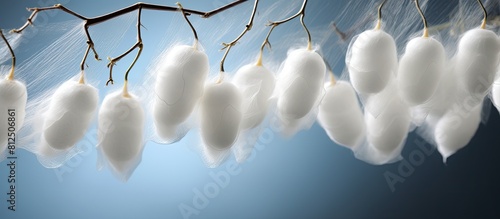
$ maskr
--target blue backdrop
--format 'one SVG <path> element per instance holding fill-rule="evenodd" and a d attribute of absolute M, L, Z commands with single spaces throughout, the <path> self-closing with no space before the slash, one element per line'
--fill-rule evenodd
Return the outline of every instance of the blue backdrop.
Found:
<path fill-rule="evenodd" d="M 418 136 L 411 133 L 403 153 L 404 161 L 388 165 L 374 166 L 355 159 L 350 151 L 334 144 L 317 124 L 307 131 L 301 132 L 289 139 L 282 137 L 268 127 L 259 141 L 258 149 L 248 162 L 237 164 L 231 159 L 218 168 L 212 169 L 205 167 L 198 154 L 185 145 L 191 142 L 187 140 L 167 146 L 149 142 L 146 146 L 142 162 L 128 182 L 124 183 L 114 178 L 108 170 L 97 171 L 95 149 L 71 159 L 69 163 L 58 169 L 47 169 L 41 166 L 34 155 L 23 150 L 18 150 L 16 212 L 7 210 L 7 161 L 0 162 L 0 218 L 184 218 L 252 218 L 499 218 L 500 177 L 500 163 L 497 156 L 500 152 L 500 114 L 493 108 L 489 121 L 480 127 L 477 133 L 468 146 L 454 155 L 444 165 L 440 154 Z M 341 11 L 348 1 L 319 1 L 311 0 L 307 10 L 306 21 L 314 32 L 331 34 L 313 35 L 316 42 L 323 39 L 333 44 L 339 41 L 328 26 Z M 2 1 L 0 9 L 0 28 L 7 29 L 21 26 L 29 14 L 24 8 L 54 5 L 54 0 L 30 1 Z M 152 41 L 161 41 L 163 31 L 155 32 L 160 27 L 166 28 L 170 21 L 155 19 L 163 13 L 144 11 L 145 37 L 145 54 L 134 69 L 139 73 L 159 50 Z M 209 32 L 217 34 L 218 29 L 213 26 L 203 26 L 201 19 L 196 18 L 201 38 L 212 64 L 216 64 L 223 54 L 217 50 L 221 42 L 227 42 L 236 37 L 243 28 L 244 22 L 232 26 L 215 41 L 203 42 L 203 37 L 210 39 Z M 100 15 L 133 4 L 134 0 L 118 1 L 87 1 L 65 0 L 60 2 L 73 10 L 90 17 Z M 227 69 L 235 69 L 256 54 L 256 47 L 263 41 L 262 34 L 251 38 L 244 38 L 228 58 Z M 210 19 L 221 24 L 236 19 L 247 21 L 252 5 L 251 0 L 228 12 Z M 278 61 L 285 55 L 280 48 L 280 41 L 285 32 L 295 32 L 303 36 L 297 21 L 292 24 L 283 25 L 271 39 L 278 48 L 272 52 Z M 204 10 L 209 10 L 230 1 L 202 1 L 186 0 L 183 7 Z M 135 42 L 133 27 L 115 52 L 104 56 L 115 56 Z M 73 18 L 60 12 L 49 17 L 48 24 Z M 22 47 L 29 48 L 31 43 L 43 44 L 45 38 L 33 38 Z M 328 56 L 336 71 L 341 72 L 343 68 L 342 62 L 337 62 Z M 30 53 L 25 49 L 19 55 L 19 63 L 29 57 Z M 448 16 L 437 7 L 433 13 L 437 16 Z M 172 2 L 155 0 L 151 3 L 176 5 Z M 301 5 L 301 0 L 294 0 L 295 11 Z M 135 73 L 130 81 L 139 80 L 141 74 Z M 262 8 L 271 5 L 271 1 L 263 1 Z M 99 72 L 102 76 L 101 80 L 106 80 L 106 72 Z M 92 62 L 88 65 L 105 65 L 103 63 Z M 262 23 L 257 23 L 259 27 L 265 28 Z M 81 53 L 75 53 L 79 60 Z M 125 63 L 118 67 L 126 68 Z M 187 138 L 194 138 L 191 133 Z"/>

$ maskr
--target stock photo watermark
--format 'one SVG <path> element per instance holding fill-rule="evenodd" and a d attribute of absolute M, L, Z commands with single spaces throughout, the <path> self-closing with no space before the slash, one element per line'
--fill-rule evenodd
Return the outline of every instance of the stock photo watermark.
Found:
<path fill-rule="evenodd" d="M 396 184 L 400 183 L 404 183 L 415 171 L 417 167 L 422 165 L 425 161 L 427 157 L 431 156 L 436 150 L 434 146 L 428 143 L 422 138 L 416 138 L 413 143 L 418 147 L 409 153 L 408 157 L 400 161 L 395 171 L 385 171 L 383 175 L 391 192 L 395 192 L 396 188 Z"/>
<path fill-rule="evenodd" d="M 15 211 L 16 209 L 16 167 L 18 160 L 16 153 L 16 138 L 17 128 L 16 130 L 17 125 L 15 124 L 19 121 L 16 121 L 16 109 L 8 109 L 7 112 L 7 163 L 6 165 L 8 170 L 7 185 L 8 186 L 7 191 L 9 191 L 7 194 L 8 210 Z"/>
<path fill-rule="evenodd" d="M 193 194 L 192 201 L 187 203 L 180 203 L 178 206 L 178 210 L 184 219 L 190 218 L 194 215 L 199 215 L 201 211 L 209 206 L 211 200 L 217 197 L 221 191 L 229 186 L 232 177 L 239 175 L 242 171 L 242 165 L 246 163 L 250 163 L 254 160 L 258 153 L 266 149 L 266 148 L 275 138 L 275 134 L 281 131 L 282 127 L 278 118 L 275 116 L 270 119 L 270 126 L 263 129 L 252 149 L 247 150 L 251 150 L 250 155 L 243 163 L 239 163 L 234 160 L 228 161 L 221 170 L 209 173 L 211 180 L 202 186 L 193 188 L 192 190 Z"/>

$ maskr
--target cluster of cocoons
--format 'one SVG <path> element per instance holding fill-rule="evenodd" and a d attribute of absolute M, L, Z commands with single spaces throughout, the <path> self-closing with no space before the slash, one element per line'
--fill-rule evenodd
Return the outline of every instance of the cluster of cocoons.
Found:
<path fill-rule="evenodd" d="M 171 47 L 159 64 L 155 76 L 154 93 L 150 110 L 156 136 L 164 143 L 172 143 L 181 140 L 187 131 L 186 124 L 194 117 L 198 123 L 203 156 L 209 167 L 218 167 L 244 133 L 258 130 L 272 111 L 285 126 L 291 126 L 293 131 L 284 131 L 286 135 L 292 135 L 312 118 L 318 122 L 332 141 L 351 150 L 357 158 L 375 165 L 387 164 L 398 160 L 409 132 L 415 128 L 425 134 L 425 138 L 437 147 L 444 161 L 469 143 L 479 126 L 484 98 L 490 93 L 493 104 L 500 110 L 500 38 L 491 30 L 476 28 L 465 32 L 458 43 L 457 52 L 451 60 L 447 58 L 445 48 L 435 37 L 425 35 L 408 40 L 403 54 L 398 58 L 397 46 L 393 37 L 377 26 L 354 37 L 349 47 L 345 62 L 348 73 L 348 80 L 325 82 L 328 67 L 319 52 L 310 48 L 291 49 L 276 75 L 260 63 L 243 65 L 232 78 L 220 78 L 217 82 L 207 81 L 209 70 L 209 57 L 196 46 L 178 45 Z M 146 117 L 140 97 L 128 93 L 125 86 L 124 91 L 116 91 L 105 97 L 98 112 L 98 139 L 97 146 L 101 160 L 120 178 L 127 180 L 141 161 L 146 137 Z M 48 159 L 70 152 L 84 136 L 94 120 L 99 102 L 98 90 L 91 85 L 75 81 L 67 81 L 55 90 L 43 115 L 38 154 Z M 0 110 L 6 112 L 10 109 L 15 109 L 16 117 L 14 128 L 19 131 L 23 124 L 27 99 L 26 85 L 16 80 L 0 80 Z M 0 155 L 5 151 L 10 130 L 8 114 L 0 113 Z M 242 162 L 250 153 L 235 152 L 237 160 Z M 46 166 L 54 169 L 63 163 L 54 163 Z"/>
<path fill-rule="evenodd" d="M 332 140 L 353 150 L 358 158 L 374 164 L 383 164 L 397 160 L 408 133 L 415 125 L 428 141 L 434 143 L 446 162 L 447 158 L 468 144 L 474 135 L 480 124 L 483 101 L 490 90 L 493 102 L 499 109 L 500 95 L 500 79 L 494 82 L 500 63 L 500 39 L 492 30 L 476 28 L 465 32 L 458 43 L 458 49 L 453 59 L 447 61 L 445 49 L 439 41 L 432 37 L 425 36 L 413 38 L 407 43 L 405 51 L 398 61 L 394 41 L 391 36 L 381 30 L 368 30 L 355 37 L 349 48 L 346 63 L 353 88 L 365 99 L 361 107 L 357 98 L 344 82 L 338 82 L 327 88 L 327 93 L 321 105 L 318 120 Z M 334 108 L 335 102 L 350 110 L 350 115 L 344 115 L 344 111 Z M 359 110 L 364 107 L 364 121 L 360 120 Z M 336 87 L 343 96 L 331 94 Z M 336 128 L 334 120 L 344 128 Z"/>

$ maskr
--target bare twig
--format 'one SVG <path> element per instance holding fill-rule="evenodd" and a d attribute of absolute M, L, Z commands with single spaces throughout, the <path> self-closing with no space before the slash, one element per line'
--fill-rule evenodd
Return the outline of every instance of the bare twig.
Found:
<path fill-rule="evenodd" d="M 221 82 L 223 80 L 225 71 L 224 68 L 224 63 L 230 50 L 246 33 L 251 30 L 252 26 L 253 26 L 253 22 L 256 12 L 258 6 L 259 0 L 255 0 L 254 5 L 250 19 L 242 33 L 235 39 L 232 41 L 228 43 L 223 43 L 223 47 L 222 50 L 226 50 L 221 60 L 220 65 L 220 73 L 219 77 L 218 82 Z"/>
<path fill-rule="evenodd" d="M 483 12 L 483 17 L 484 15 L 483 20 L 481 26 L 482 29 L 485 29 L 486 28 L 487 16 L 488 18 L 487 12 L 482 2 L 480 1 L 482 0 L 477 0 L 477 1 L 479 4 Z"/>
<path fill-rule="evenodd" d="M 14 74 L 16 62 L 16 59 L 15 54 L 10 44 L 4 35 L 2 30 L 0 30 L 0 34 L 2 39 L 3 39 L 9 50 L 11 54 L 12 58 L 12 63 L 11 70 L 6 79 L 9 80 L 13 80 L 14 78 Z"/>
<path fill-rule="evenodd" d="M 419 4 L 419 0 L 414 0 L 416 7 L 422 19 L 424 26 L 424 30 L 423 37 L 427 37 L 429 36 L 428 31 L 428 24 L 426 19 L 421 9 Z"/>
<path fill-rule="evenodd" d="M 262 61 L 263 51 L 266 45 L 268 45 L 270 49 L 271 48 L 271 44 L 269 40 L 269 38 L 274 28 L 295 18 L 300 16 L 300 21 L 308 37 L 308 47 L 306 47 L 310 50 L 312 49 L 311 36 L 311 35 L 307 27 L 304 22 L 305 12 L 306 7 L 308 0 L 304 0 L 300 10 L 295 14 L 290 17 L 280 21 L 270 22 L 266 25 L 271 26 L 271 27 L 262 45 L 261 44 L 260 52 L 256 65 L 262 65 Z"/>
<path fill-rule="evenodd" d="M 113 67 L 116 63 L 117 62 L 137 48 L 139 49 L 137 54 L 131 65 L 130 65 L 125 74 L 125 81 L 128 81 L 128 76 L 130 71 L 140 56 L 143 48 L 143 44 L 141 34 L 141 16 L 142 8 L 139 8 L 138 12 L 137 25 L 137 40 L 135 44 L 132 47 L 122 54 L 115 58 L 109 58 L 109 61 L 108 66 L 110 69 L 109 79 L 106 84 L 107 86 L 109 83 L 113 84 L 113 76 L 112 71 Z"/>
<path fill-rule="evenodd" d="M 189 14 L 185 12 L 183 7 L 179 2 L 175 3 L 179 6 L 179 9 L 183 16 L 186 21 L 192 30 L 193 34 L 195 39 L 193 47 L 196 48 L 197 48 L 198 40 L 198 36 L 196 31 L 194 27 L 190 21 L 187 16 L 189 15 Z"/>
<path fill-rule="evenodd" d="M 270 44 L 269 38 L 273 30 L 276 26 L 277 25 L 273 25 L 266 36 L 266 37 L 260 48 L 260 51 L 256 65 L 258 66 L 262 66 L 262 62 L 263 52 L 266 45 L 271 49 L 272 47 L 271 42 Z"/>
<path fill-rule="evenodd" d="M 183 14 L 187 15 L 194 14 L 199 15 L 203 18 L 208 18 L 223 11 L 247 1 L 248 0 L 237 0 L 233 2 L 221 7 L 208 12 L 205 12 L 189 9 L 160 5 L 139 2 L 132 5 L 107 14 L 91 18 L 83 16 L 59 4 L 50 7 L 32 8 L 27 9 L 32 12 L 27 21 L 22 27 L 13 30 L 11 32 L 20 33 L 30 25 L 32 25 L 37 13 L 50 10 L 61 10 L 82 20 L 85 22 L 84 27 L 88 45 L 82 61 L 80 67 L 83 75 L 86 59 L 91 49 L 93 51 L 96 60 L 100 60 L 97 52 L 94 47 L 94 43 L 89 33 L 88 28 L 92 26 L 109 20 L 122 15 L 136 10 L 142 11 L 143 9 L 175 12 L 176 11 L 183 11 Z M 139 40 L 130 49 L 123 54 L 113 59 L 110 59 L 110 63 L 108 65 L 110 68 L 110 80 L 105 84 L 113 83 L 112 76 L 112 66 L 118 61 L 136 48 L 140 49 L 138 56 L 143 46 L 142 40 Z M 140 39 L 140 27 L 138 27 L 138 34 Z"/>
<path fill-rule="evenodd" d="M 375 29 L 378 30 L 381 28 L 382 16 L 382 9 L 385 4 L 387 0 L 383 0 L 381 4 L 379 5 L 378 10 L 378 18 L 377 23 Z"/>

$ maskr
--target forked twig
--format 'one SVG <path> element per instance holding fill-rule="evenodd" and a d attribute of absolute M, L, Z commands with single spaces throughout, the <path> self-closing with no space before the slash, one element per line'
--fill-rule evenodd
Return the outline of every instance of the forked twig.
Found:
<path fill-rule="evenodd" d="M 304 22 L 305 12 L 306 7 L 308 0 L 304 0 L 300 10 L 295 14 L 290 17 L 280 21 L 270 22 L 266 25 L 271 27 L 263 43 L 260 48 L 260 52 L 259 57 L 257 61 L 257 65 L 262 65 L 262 61 L 263 51 L 266 45 L 268 45 L 270 49 L 271 48 L 271 44 L 269 40 L 269 38 L 274 28 L 295 18 L 300 16 L 300 21 L 307 35 L 308 39 L 308 47 L 307 47 L 310 51 L 312 48 L 312 44 L 311 35 L 307 27 Z"/>
<path fill-rule="evenodd" d="M 127 13 L 137 10 L 139 10 L 138 41 L 128 50 L 123 54 L 113 59 L 110 59 L 110 63 L 108 65 L 110 68 L 110 80 L 105 84 L 113 83 L 112 76 L 112 66 L 118 61 L 136 48 L 139 48 L 138 57 L 142 50 L 143 44 L 140 38 L 140 14 L 143 9 L 175 12 L 176 11 L 182 11 L 186 15 L 194 14 L 199 15 L 203 18 L 208 18 L 221 12 L 247 1 L 248 0 L 238 0 L 211 11 L 205 12 L 189 9 L 153 4 L 139 2 L 129 6 L 110 13 L 92 18 L 85 17 L 59 4 L 50 7 L 30 8 L 27 9 L 33 13 L 28 18 L 26 23 L 20 28 L 12 30 L 11 32 L 20 33 L 30 25 L 32 25 L 37 13 L 50 10 L 61 10 L 82 20 L 84 20 L 84 29 L 87 39 L 87 43 L 88 45 L 81 63 L 80 68 L 82 72 L 82 78 L 83 75 L 85 64 L 88 54 L 92 49 L 96 60 L 100 60 L 98 54 L 95 49 L 93 41 L 88 30 L 90 26 L 92 26 L 109 20 Z M 127 75 L 136 60 L 134 61 L 127 71 L 126 75 Z"/>
<path fill-rule="evenodd" d="M 247 32 L 251 30 L 256 12 L 258 6 L 259 0 L 255 0 L 254 5 L 251 16 L 243 31 L 237 38 L 232 41 L 228 43 L 224 43 L 222 44 L 223 46 L 222 50 L 226 50 L 221 60 L 220 65 L 220 71 L 219 78 L 217 82 L 219 83 L 223 80 L 225 71 L 224 66 L 225 61 L 230 50 Z"/>

